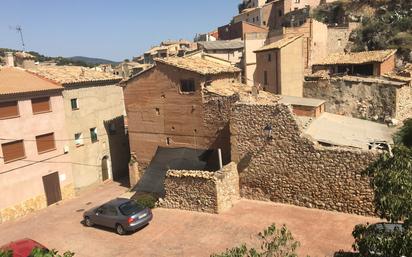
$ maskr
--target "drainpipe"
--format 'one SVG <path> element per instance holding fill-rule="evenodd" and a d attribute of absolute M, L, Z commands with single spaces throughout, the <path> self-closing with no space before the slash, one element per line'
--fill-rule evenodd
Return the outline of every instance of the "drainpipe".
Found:
<path fill-rule="evenodd" d="M 219 166 L 219 170 L 221 170 L 223 168 L 222 159 L 221 149 L 219 147 L 218 152 Z"/>

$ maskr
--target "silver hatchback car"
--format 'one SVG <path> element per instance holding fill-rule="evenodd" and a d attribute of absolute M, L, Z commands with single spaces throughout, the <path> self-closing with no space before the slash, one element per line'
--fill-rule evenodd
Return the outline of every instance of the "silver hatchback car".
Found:
<path fill-rule="evenodd" d="M 140 205 L 134 201 L 129 199 L 117 198 L 106 203 L 100 206 L 84 212 L 83 216 L 84 220 L 83 221 L 85 225 L 90 227 L 94 225 L 99 225 L 110 228 L 114 228 L 119 235 L 123 235 L 128 232 L 135 231 L 144 226 L 148 224 L 152 219 L 153 215 L 150 209 L 146 207 Z"/>

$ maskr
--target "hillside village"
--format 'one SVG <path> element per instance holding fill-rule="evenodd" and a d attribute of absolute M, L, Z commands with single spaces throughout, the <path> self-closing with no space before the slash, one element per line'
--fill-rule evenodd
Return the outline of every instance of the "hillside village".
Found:
<path fill-rule="evenodd" d="M 0 204 L 0 227 L 52 208 L 92 191 L 116 183 L 131 190 L 122 195 L 136 200 L 143 196 L 155 199 L 157 207 L 221 215 L 235 208 L 241 199 L 278 203 L 348 215 L 375 216 L 374 194 L 369 177 L 362 176 L 364 170 L 385 153 L 391 153 L 394 135 L 407 119 L 412 118 L 412 63 L 397 48 L 355 50 L 350 36 L 362 26 L 360 16 L 344 13 L 319 21 L 313 14 L 331 4 L 332 0 L 244 0 L 238 5 L 239 12 L 230 22 L 208 32 L 197 34 L 194 41 L 180 39 L 164 41 L 141 54 L 117 65 L 103 64 L 91 68 L 37 61 L 36 57 L 26 52 L 6 52 L 0 67 L 0 189 L 2 193 Z M 316 254 L 331 254 L 320 250 Z M 310 254 L 310 245 L 305 248 Z"/>

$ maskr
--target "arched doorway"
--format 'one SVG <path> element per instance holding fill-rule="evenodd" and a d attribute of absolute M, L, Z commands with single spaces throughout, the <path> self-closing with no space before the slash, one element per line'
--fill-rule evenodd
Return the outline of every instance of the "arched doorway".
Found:
<path fill-rule="evenodd" d="M 109 179 L 110 177 L 110 167 L 109 158 L 108 156 L 104 156 L 102 160 L 102 166 L 101 164 L 102 170 L 102 181 L 105 181 Z"/>

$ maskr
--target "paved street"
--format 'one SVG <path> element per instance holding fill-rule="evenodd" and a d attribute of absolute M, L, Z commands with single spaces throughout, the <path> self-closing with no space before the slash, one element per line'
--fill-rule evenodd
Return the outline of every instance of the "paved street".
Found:
<path fill-rule="evenodd" d="M 351 231 L 356 223 L 377 221 L 371 218 L 302 208 L 291 206 L 253 201 L 241 200 L 232 210 L 220 215 L 215 215 L 175 210 L 159 209 L 154 209 L 154 219 L 149 226 L 131 235 L 125 236 L 120 236 L 109 230 L 83 227 L 80 223 L 83 210 L 92 207 L 112 198 L 119 196 L 127 190 L 115 183 L 109 183 L 83 193 L 80 197 L 43 210 L 14 222 L 10 222 L 0 225 L 0 245 L 12 240 L 27 237 L 32 238 L 51 248 L 74 251 L 77 257 L 89 257 L 96 256 L 103 257 L 126 256 L 134 257 L 187 256 L 205 256 L 245 242 L 254 243 L 254 235 L 272 223 L 287 225 L 295 236 L 302 244 L 300 252 L 302 256 L 332 256 L 334 252 L 340 249 L 350 250 L 352 242 Z"/>

